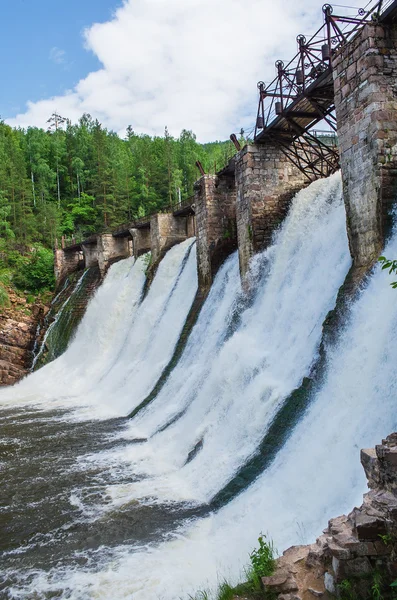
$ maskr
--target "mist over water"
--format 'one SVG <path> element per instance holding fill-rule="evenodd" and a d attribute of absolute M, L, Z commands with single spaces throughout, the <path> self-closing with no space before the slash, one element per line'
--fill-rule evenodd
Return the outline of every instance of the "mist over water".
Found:
<path fill-rule="evenodd" d="M 255 481 L 216 512 L 210 512 L 210 501 L 255 454 L 275 415 L 310 372 L 317 358 L 323 323 L 350 266 L 340 176 L 336 175 L 311 185 L 294 198 L 288 217 L 275 236 L 273 245 L 252 261 L 254 296 L 248 303 L 240 289 L 237 253 L 222 265 L 178 363 L 157 396 L 132 419 L 105 419 L 106 414 L 126 415 L 148 395 L 171 357 L 197 289 L 195 245 L 191 239 L 170 250 L 161 264 L 146 299 L 141 303 L 145 260 L 128 259 L 114 265 L 91 303 L 73 341 L 64 355 L 17 385 L 0 393 L 3 449 L 12 474 L 4 477 L 6 501 L 0 509 L 0 524 L 5 525 L 10 541 L 3 549 L 4 598 L 54 597 L 76 600 L 93 599 L 173 600 L 215 585 L 220 578 L 237 579 L 261 531 L 270 534 L 280 551 L 291 545 L 315 540 L 330 517 L 351 509 L 365 490 L 365 480 L 359 462 L 359 448 L 373 445 L 395 428 L 397 304 L 387 276 L 378 268 L 353 307 L 349 323 L 330 353 L 324 382 L 270 466 Z M 388 257 L 397 255 L 397 235 L 384 252 Z M 36 511 L 43 517 L 37 530 L 32 526 Z M 45 457 L 51 458 L 51 473 L 47 473 Z M 88 406 L 87 413 L 76 412 L 78 405 Z M 60 380 L 69 389 L 60 393 Z M 31 403 L 41 402 L 38 411 Z"/>

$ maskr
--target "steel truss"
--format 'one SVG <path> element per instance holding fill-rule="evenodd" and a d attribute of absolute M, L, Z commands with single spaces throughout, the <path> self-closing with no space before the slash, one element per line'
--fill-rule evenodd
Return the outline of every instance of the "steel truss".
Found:
<path fill-rule="evenodd" d="M 323 6 L 324 23 L 308 41 L 304 35 L 297 35 L 298 53 L 286 64 L 280 60 L 275 63 L 277 73 L 275 79 L 268 85 L 261 81 L 258 83 L 259 99 L 255 131 L 255 141 L 260 143 L 270 139 L 279 146 L 282 150 L 310 180 L 328 175 L 339 169 L 339 160 L 337 148 L 321 141 L 314 135 L 310 134 L 310 130 L 321 121 L 326 123 L 330 131 L 336 132 L 336 125 L 332 71 L 332 58 L 336 51 L 345 45 L 365 24 L 376 22 L 391 0 L 376 0 L 366 9 L 359 9 L 356 15 L 335 15 L 333 8 L 329 3 Z"/>

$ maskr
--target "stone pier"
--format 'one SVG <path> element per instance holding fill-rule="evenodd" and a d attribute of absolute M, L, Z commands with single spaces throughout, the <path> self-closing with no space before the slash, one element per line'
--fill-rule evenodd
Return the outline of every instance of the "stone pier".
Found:
<path fill-rule="evenodd" d="M 304 176 L 275 145 L 269 144 L 249 145 L 243 148 L 236 157 L 235 173 L 237 192 L 236 213 L 240 270 L 243 280 L 248 270 L 250 258 L 256 253 L 266 248 L 271 242 L 273 234 L 286 216 L 292 197 L 305 185 Z"/>
<path fill-rule="evenodd" d="M 382 252 L 391 224 L 391 209 L 397 198 L 397 25 L 367 24 L 350 43 L 338 51 L 333 60 L 336 114 L 337 118 L 340 155 L 350 249 L 355 267 L 366 269 L 372 265 Z"/>
<path fill-rule="evenodd" d="M 70 273 L 76 271 L 83 266 L 83 261 L 84 261 L 81 249 L 79 247 L 68 250 L 60 249 L 55 249 L 54 254 L 54 269 L 56 281 L 58 282 L 62 280 Z"/>
<path fill-rule="evenodd" d="M 128 239 L 127 237 L 115 237 L 111 234 L 102 234 L 97 237 L 97 260 L 102 277 L 106 272 L 111 260 L 126 258 L 130 256 L 130 251 Z"/>
<path fill-rule="evenodd" d="M 151 250 L 151 239 L 150 226 L 143 228 L 134 228 L 130 229 L 130 233 L 132 238 L 132 242 L 133 254 L 136 259 L 143 254 Z"/>
<path fill-rule="evenodd" d="M 237 248 L 236 223 L 236 193 L 234 177 L 234 171 L 227 171 L 217 175 L 205 175 L 198 180 L 195 185 L 195 204 L 198 272 L 199 286 L 202 291 L 207 290 L 211 285 L 214 275 L 225 257 Z"/>
<path fill-rule="evenodd" d="M 84 257 L 84 267 L 87 268 L 98 265 L 98 247 L 97 236 L 95 239 L 91 239 L 86 241 L 82 243 L 82 249 Z"/>
<path fill-rule="evenodd" d="M 191 217 L 181 216 L 175 216 L 171 213 L 159 213 L 152 216 L 150 220 L 150 232 L 152 259 L 153 263 L 157 261 L 162 255 L 166 251 L 176 244 L 181 242 L 194 235 L 194 230 L 191 226 L 192 224 Z"/>

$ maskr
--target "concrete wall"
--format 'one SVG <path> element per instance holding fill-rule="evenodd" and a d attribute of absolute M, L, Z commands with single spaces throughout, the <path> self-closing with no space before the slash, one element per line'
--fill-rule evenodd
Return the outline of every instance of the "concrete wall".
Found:
<path fill-rule="evenodd" d="M 109 265 L 109 261 L 116 258 L 127 258 L 130 254 L 130 249 L 128 239 L 127 237 L 115 237 L 111 234 L 103 234 L 98 236 L 98 245 L 97 249 L 98 257 L 98 264 L 102 276 L 104 275 Z"/>
<path fill-rule="evenodd" d="M 199 286 L 202 291 L 209 288 L 216 272 L 223 259 L 237 247 L 236 224 L 236 192 L 233 174 L 220 176 L 212 175 L 204 175 L 195 185 L 195 204 L 198 274 Z"/>
<path fill-rule="evenodd" d="M 366 25 L 362 31 L 344 48 L 333 59 L 336 109 L 340 155 L 350 248 L 355 267 L 369 267 L 382 252 L 391 221 L 390 210 L 397 196 L 397 26 Z"/>
<path fill-rule="evenodd" d="M 271 242 L 273 233 L 286 216 L 293 195 L 305 185 L 303 174 L 292 164 L 279 148 L 270 144 L 248 145 L 240 151 L 236 157 L 235 173 L 237 193 L 236 210 L 239 257 L 241 274 L 244 279 L 248 269 L 250 257 L 267 247 Z"/>
<path fill-rule="evenodd" d="M 146 228 L 134 228 L 130 229 L 130 233 L 132 237 L 133 255 L 137 258 L 141 255 L 151 250 L 151 239 L 150 228 L 148 227 Z"/>
<path fill-rule="evenodd" d="M 167 250 L 176 244 L 185 240 L 188 236 L 187 217 L 183 216 L 176 217 L 171 213 L 159 213 L 152 216 L 150 222 L 150 232 L 152 259 L 153 263 L 160 257 L 162 252 Z"/>

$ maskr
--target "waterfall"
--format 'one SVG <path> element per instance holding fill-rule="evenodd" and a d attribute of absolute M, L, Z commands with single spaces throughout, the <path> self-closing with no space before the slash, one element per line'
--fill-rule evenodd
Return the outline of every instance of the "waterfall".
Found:
<path fill-rule="evenodd" d="M 64 337 L 65 322 L 61 335 L 59 335 L 58 328 L 58 324 L 62 319 L 65 310 L 69 303 L 73 303 L 74 298 L 78 295 L 79 291 L 88 272 L 88 269 L 79 278 L 73 291 L 64 302 L 58 311 L 53 321 L 49 326 L 44 336 L 43 340 L 36 354 L 34 351 L 34 357 L 31 370 L 34 371 L 42 356 L 45 351 L 48 341 L 54 338 L 52 345 L 60 354 L 66 348 L 58 348 L 63 345 L 61 342 L 60 337 Z M 63 291 L 62 289 L 52 302 L 55 303 L 58 298 Z M 53 355 L 51 358 L 55 358 Z M 64 287 L 66 286 L 66 281 Z"/>
<path fill-rule="evenodd" d="M 312 542 L 330 518 L 352 508 L 366 489 L 359 461 L 359 448 L 373 445 L 397 426 L 395 403 L 397 389 L 396 362 L 397 303 L 387 275 L 378 268 L 352 307 L 350 320 L 327 358 L 326 375 L 270 465 L 215 513 L 210 502 L 251 461 L 276 415 L 287 405 L 317 361 L 325 316 L 335 306 L 336 296 L 350 266 L 340 175 L 311 184 L 295 196 L 283 226 L 276 232 L 272 246 L 253 260 L 251 275 L 255 293 L 248 301 L 240 289 L 237 254 L 232 255 L 221 267 L 177 365 L 155 398 L 120 428 L 113 424 L 106 437 L 95 432 L 95 445 L 74 452 L 72 461 L 59 467 L 62 501 L 71 518 L 59 524 L 54 516 L 44 539 L 52 558 L 41 561 L 32 540 L 23 538 L 17 561 L 10 550 L 5 570 L 10 598 L 28 598 L 34 591 L 40 597 L 154 600 L 186 599 L 200 589 L 214 588 L 222 578 L 238 579 L 260 532 L 268 533 L 280 551 L 293 544 Z M 18 402 L 42 402 L 43 408 L 87 406 L 77 419 L 129 414 L 147 396 L 171 358 L 197 288 L 195 244 L 190 239 L 169 251 L 160 266 L 147 296 L 141 301 L 144 278 L 144 259 L 122 261 L 115 265 L 92 301 L 72 343 L 63 356 L 0 395 L 8 412 Z M 56 426 L 51 413 L 44 413 L 39 434 Z M 384 252 L 388 256 L 397 256 L 397 233 Z M 83 420 L 75 425 L 87 428 Z"/>
<path fill-rule="evenodd" d="M 333 308 L 338 290 L 350 265 L 340 179 L 337 175 L 328 180 L 317 182 L 296 196 L 289 215 L 276 237 L 274 245 L 257 258 L 254 270 L 261 273 L 254 301 L 240 316 L 238 329 L 226 339 L 232 302 L 238 298 L 239 286 L 235 284 L 226 304 L 219 290 L 223 277 L 214 286 L 203 313 L 191 335 L 191 343 L 169 381 L 152 404 L 131 423 L 130 436 L 134 439 L 150 438 L 147 444 L 121 449 L 101 458 L 102 462 L 108 459 L 113 464 L 121 464 L 145 479 L 130 486 L 113 486 L 109 492 L 117 505 L 136 498 L 155 497 L 162 502 L 176 501 L 207 502 L 226 484 L 255 451 L 274 416 L 290 393 L 299 386 L 316 359 L 322 331 L 322 324 L 329 310 Z M 210 306 L 221 320 L 220 324 L 206 321 L 205 315 Z M 213 342 L 210 336 L 203 345 L 207 330 L 214 334 L 220 326 L 222 334 Z M 213 470 L 212 465 L 216 456 L 222 456 L 222 462 Z"/>
<path fill-rule="evenodd" d="M 195 242 L 190 239 L 170 249 L 160 265 L 146 298 L 141 303 L 147 260 L 141 256 L 135 263 L 133 258 L 121 261 L 112 266 L 104 282 L 91 302 L 71 344 L 62 356 L 10 389 L 0 392 L 0 401 L 41 403 L 51 401 L 53 407 L 75 407 L 85 419 L 87 415 L 101 417 L 126 414 L 149 393 L 171 357 L 197 289 Z M 114 401 L 108 402 L 110 394 Z"/>

